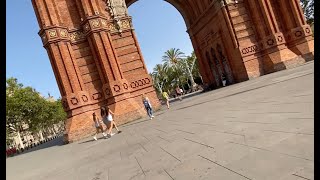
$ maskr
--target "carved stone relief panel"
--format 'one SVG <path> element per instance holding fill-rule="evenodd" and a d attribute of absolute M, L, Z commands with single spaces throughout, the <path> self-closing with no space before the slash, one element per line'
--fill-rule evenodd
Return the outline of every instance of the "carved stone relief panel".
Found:
<path fill-rule="evenodd" d="M 128 13 L 126 5 L 125 0 L 106 0 L 108 8 L 108 9 L 110 12 L 112 17 L 116 18 L 115 19 L 129 15 L 128 14 Z"/>

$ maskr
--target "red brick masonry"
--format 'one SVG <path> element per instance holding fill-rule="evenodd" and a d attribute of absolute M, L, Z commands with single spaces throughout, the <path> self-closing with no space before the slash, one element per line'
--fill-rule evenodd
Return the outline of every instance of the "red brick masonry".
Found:
<path fill-rule="evenodd" d="M 148 74 L 140 48 L 131 22 L 131 18 L 128 14 L 126 5 L 129 6 L 138 0 L 45 0 L 32 0 L 40 28 L 39 34 L 47 51 L 62 97 L 63 105 L 68 115 L 66 123 L 66 141 L 72 142 L 91 135 L 95 130 L 92 124 L 92 112 L 99 114 L 99 108 L 104 105 L 110 106 L 115 113 L 115 120 L 119 125 L 147 115 L 141 103 L 141 95 L 146 94 L 156 109 L 161 107 L 152 84 L 152 79 Z M 214 87 L 222 86 L 221 75 L 225 73 L 228 83 L 234 83 L 243 81 L 269 73 L 296 66 L 314 58 L 314 43 L 310 26 L 306 23 L 298 0 L 200 0 L 165 0 L 179 10 L 184 19 L 199 62 L 201 74 L 205 83 Z"/>

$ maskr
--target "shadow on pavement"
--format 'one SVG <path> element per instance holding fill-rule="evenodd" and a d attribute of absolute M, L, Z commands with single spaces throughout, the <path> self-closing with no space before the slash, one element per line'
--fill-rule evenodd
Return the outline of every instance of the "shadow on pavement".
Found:
<path fill-rule="evenodd" d="M 26 150 L 23 152 L 19 154 L 18 154 L 14 156 L 21 155 L 27 153 L 28 153 L 39 150 L 52 147 L 55 146 L 62 146 L 63 144 L 63 137 L 61 136 L 58 137 L 52 140 L 45 143 L 39 145 L 30 149 Z"/>

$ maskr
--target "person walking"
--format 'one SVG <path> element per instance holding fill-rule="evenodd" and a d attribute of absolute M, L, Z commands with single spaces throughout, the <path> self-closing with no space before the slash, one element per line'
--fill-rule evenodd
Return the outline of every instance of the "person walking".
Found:
<path fill-rule="evenodd" d="M 111 111 L 109 107 L 101 107 L 100 110 L 101 116 L 103 120 L 104 124 L 108 127 L 106 129 L 107 133 L 106 137 L 110 138 L 110 137 L 114 135 L 116 133 L 112 133 L 112 130 L 114 126 L 119 134 L 120 133 L 123 132 L 119 130 L 116 124 L 113 119 L 113 116 L 111 116 L 115 114 Z"/>
<path fill-rule="evenodd" d="M 222 73 L 221 80 L 222 78 L 223 87 L 227 86 L 226 85 L 226 76 L 223 74 Z"/>
<path fill-rule="evenodd" d="M 162 94 L 162 95 L 166 102 L 167 108 L 168 110 L 170 108 L 169 101 L 169 97 L 167 93 L 167 92 L 164 91 Z"/>
<path fill-rule="evenodd" d="M 176 90 L 176 94 L 180 101 L 182 100 L 182 96 L 181 91 L 179 87 L 180 86 L 176 87 L 175 92 Z"/>
<path fill-rule="evenodd" d="M 143 94 L 142 96 L 142 100 L 145 108 L 147 112 L 149 117 L 150 117 L 150 119 L 154 118 L 152 107 L 150 101 L 147 96 Z"/>
<path fill-rule="evenodd" d="M 96 129 L 96 133 L 93 138 L 96 142 L 97 138 L 97 136 L 99 133 L 100 130 L 104 138 L 106 136 L 103 129 L 102 125 L 99 120 L 96 116 L 95 111 L 92 115 L 93 117 L 94 125 Z"/>

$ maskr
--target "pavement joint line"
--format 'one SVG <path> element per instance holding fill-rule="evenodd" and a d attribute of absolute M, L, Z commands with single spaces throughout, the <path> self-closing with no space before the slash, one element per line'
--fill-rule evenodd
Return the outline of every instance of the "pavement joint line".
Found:
<path fill-rule="evenodd" d="M 233 170 L 218 163 L 212 160 L 207 158 L 200 155 L 197 156 L 201 156 L 200 157 L 207 160 L 221 167 L 223 167 L 223 168 L 228 170 L 243 177 L 247 179 L 252 180 L 252 179 L 245 176 Z"/>
<path fill-rule="evenodd" d="M 155 129 L 161 132 L 168 133 L 168 132 L 161 130 L 160 130 L 156 128 L 152 128 Z"/>
<path fill-rule="evenodd" d="M 160 138 L 170 143 L 170 141 L 160 136 L 157 136 Z"/>
<path fill-rule="evenodd" d="M 315 74 L 313 73 L 309 73 L 305 74 L 295 77 L 280 81 L 279 81 L 272 83 L 268 84 L 255 88 L 253 88 L 246 90 L 238 92 L 228 95 L 218 98 L 211 100 L 205 101 L 191 105 L 176 109 L 176 110 L 180 110 L 195 106 L 206 103 L 218 100 L 229 97 L 234 96 L 240 94 L 246 93 L 251 91 L 263 88 L 267 86 L 271 86 L 282 82 L 294 79 L 305 76 L 312 74 Z"/>
<path fill-rule="evenodd" d="M 142 143 L 137 143 L 147 152 L 148 152 L 143 145 L 140 144 Z"/>
<path fill-rule="evenodd" d="M 196 133 L 185 131 L 178 129 L 175 130 L 179 131 L 191 134 L 195 134 Z"/>
<path fill-rule="evenodd" d="M 259 103 L 270 103 L 279 102 L 277 101 L 264 101 L 260 102 L 256 102 Z"/>
<path fill-rule="evenodd" d="M 311 102 L 292 102 L 288 103 L 283 103 L 271 104 L 274 105 L 278 105 L 291 104 L 296 104 L 301 103 L 299 104 L 309 103 L 313 103 Z"/>
<path fill-rule="evenodd" d="M 298 117 L 296 118 L 286 118 L 289 119 L 314 119 L 314 117 L 309 118 L 311 117 Z"/>
<path fill-rule="evenodd" d="M 312 179 L 310 179 L 296 174 L 292 174 L 292 175 L 303 179 L 310 180 Z"/>
<path fill-rule="evenodd" d="M 171 123 L 170 125 L 182 126 L 181 125 L 181 124 Z"/>
<path fill-rule="evenodd" d="M 297 134 L 306 135 L 310 135 L 314 136 L 314 134 L 307 133 L 293 132 L 280 131 L 270 130 L 265 130 L 263 131 L 277 132 L 284 133 Z"/>
<path fill-rule="evenodd" d="M 167 121 L 176 122 L 181 122 L 179 121 L 171 120 L 167 120 Z"/>
<path fill-rule="evenodd" d="M 147 138 L 142 134 L 140 134 L 140 135 L 149 141 L 151 141 Z"/>
<path fill-rule="evenodd" d="M 210 129 L 209 131 L 213 131 L 221 133 L 229 134 L 241 136 L 245 136 L 245 135 L 233 133 L 228 132 L 224 131 L 224 132 L 213 130 Z"/>
<path fill-rule="evenodd" d="M 138 164 L 144 175 L 145 177 L 146 175 L 144 171 L 136 157 L 135 158 Z"/>
<path fill-rule="evenodd" d="M 224 110 L 227 111 L 245 111 L 242 109 L 243 110 L 236 109 L 232 110 Z"/>
<path fill-rule="evenodd" d="M 174 158 L 180 162 L 182 161 L 167 151 L 162 148 L 162 147 L 158 145 L 160 149 L 161 149 L 166 152 L 166 153 L 170 155 Z"/>
<path fill-rule="evenodd" d="M 262 148 L 251 146 L 245 144 L 237 143 L 229 141 L 229 143 L 231 143 L 240 145 L 245 146 L 256 149 L 267 151 L 280 154 L 288 156 L 293 157 L 300 159 L 306 160 L 309 161 L 314 162 L 313 160 L 306 158 L 297 156 L 284 153 L 280 152 L 278 152 Z"/>
<path fill-rule="evenodd" d="M 207 147 L 210 148 L 214 149 L 214 147 L 208 145 L 195 141 L 188 139 L 184 138 L 185 140 L 190 141 L 194 143 L 196 143 Z"/>
<path fill-rule="evenodd" d="M 194 124 L 205 125 L 214 126 L 218 126 L 213 124 L 200 123 L 191 123 Z"/>
<path fill-rule="evenodd" d="M 229 122 L 234 122 L 247 123 L 251 123 L 264 124 L 281 124 L 279 123 L 268 123 L 258 122 L 254 122 L 240 121 L 226 121 Z"/>
<path fill-rule="evenodd" d="M 147 120 L 143 120 L 132 122 L 127 123 L 123 125 L 120 126 L 122 127 L 126 127 L 134 125 L 147 121 L 149 121 L 149 119 L 145 119 Z"/>
<path fill-rule="evenodd" d="M 247 114 L 265 114 L 272 113 L 285 114 L 296 114 L 301 112 L 250 112 Z"/>
<path fill-rule="evenodd" d="M 276 111 L 272 112 L 265 112 L 268 113 L 287 113 L 289 114 L 294 113 L 292 114 L 302 113 L 300 112 L 279 112 Z"/>
<path fill-rule="evenodd" d="M 173 180 L 175 179 L 164 169 L 163 169 L 169 177 Z"/>
<path fill-rule="evenodd" d="M 296 97 L 309 96 L 314 94 L 303 94 L 301 95 L 296 95 L 291 97 Z"/>

